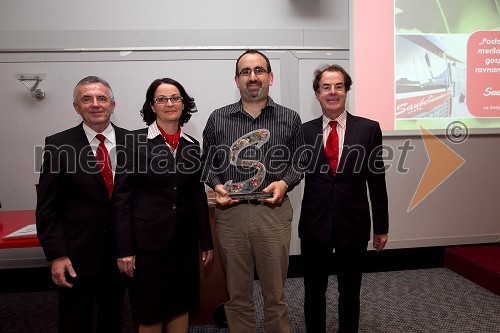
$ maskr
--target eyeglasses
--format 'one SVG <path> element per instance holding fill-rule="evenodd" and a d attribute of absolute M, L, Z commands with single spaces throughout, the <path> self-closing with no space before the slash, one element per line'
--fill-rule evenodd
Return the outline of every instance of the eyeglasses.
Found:
<path fill-rule="evenodd" d="M 183 98 L 184 97 L 178 96 L 167 97 L 161 96 L 154 99 L 154 103 L 159 104 L 167 104 L 169 100 L 170 101 L 174 104 L 176 104 L 182 102 Z"/>
<path fill-rule="evenodd" d="M 320 87 L 320 90 L 323 92 L 329 92 L 332 88 L 336 91 L 343 91 L 345 87 L 346 86 L 342 83 L 338 83 L 333 85 L 327 84 L 325 84 Z"/>
<path fill-rule="evenodd" d="M 238 76 L 250 76 L 252 72 L 252 70 L 254 74 L 258 76 L 268 73 L 268 71 L 262 67 L 257 67 L 253 69 L 253 70 L 249 68 L 245 68 L 241 70 L 238 74 Z"/>

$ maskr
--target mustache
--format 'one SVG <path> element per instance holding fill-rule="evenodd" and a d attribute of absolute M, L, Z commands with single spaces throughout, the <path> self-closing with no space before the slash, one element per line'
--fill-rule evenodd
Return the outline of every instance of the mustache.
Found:
<path fill-rule="evenodd" d="M 253 81 L 249 81 L 246 83 L 246 87 L 247 86 L 254 84 L 259 84 L 257 85 L 262 86 L 262 82 L 258 80 L 251 80 Z"/>

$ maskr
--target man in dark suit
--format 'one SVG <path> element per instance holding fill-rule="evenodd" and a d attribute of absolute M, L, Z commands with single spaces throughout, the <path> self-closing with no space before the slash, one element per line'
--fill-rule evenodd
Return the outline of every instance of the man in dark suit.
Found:
<path fill-rule="evenodd" d="M 73 97 L 73 106 L 84 121 L 79 125 L 46 138 L 43 161 L 39 184 L 39 195 L 36 212 L 37 233 L 47 259 L 50 263 L 52 279 L 59 288 L 59 332 L 92 332 L 94 324 L 94 301 L 97 305 L 96 332 L 120 332 L 123 291 L 123 282 L 113 254 L 112 211 L 114 167 L 123 163 L 124 154 L 121 153 L 127 131 L 111 124 L 110 119 L 115 107 L 113 92 L 107 82 L 95 76 L 90 76 L 81 80 L 75 87 Z"/>
<path fill-rule="evenodd" d="M 329 272 L 329 264 L 335 251 L 339 296 L 339 332 L 357 332 L 359 324 L 360 293 L 364 258 L 370 238 L 371 221 L 373 221 L 373 246 L 377 252 L 383 249 L 388 239 L 388 202 L 386 188 L 384 163 L 381 156 L 382 142 L 382 134 L 378 122 L 354 116 L 346 111 L 346 98 L 352 84 L 351 76 L 340 66 L 332 65 L 317 69 L 314 76 L 313 89 L 322 109 L 322 116 L 303 124 L 305 142 L 308 147 L 308 160 L 299 226 L 299 236 L 301 240 L 301 254 L 304 261 L 304 275 L 305 299 L 304 310 L 307 332 L 312 333 L 326 332 L 326 294 Z M 369 198 L 367 192 L 368 184 Z"/>

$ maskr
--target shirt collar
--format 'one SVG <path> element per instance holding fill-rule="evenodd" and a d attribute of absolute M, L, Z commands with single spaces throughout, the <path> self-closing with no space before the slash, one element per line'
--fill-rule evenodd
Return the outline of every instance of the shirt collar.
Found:
<path fill-rule="evenodd" d="M 110 123 L 108 126 L 101 134 L 105 136 L 107 140 L 114 144 L 115 144 L 115 137 L 114 132 L 115 134 L 114 128 Z M 83 128 L 89 143 L 93 141 L 98 133 L 84 123 L 83 124 Z"/>
<path fill-rule="evenodd" d="M 156 138 L 158 135 L 162 135 L 161 134 L 158 128 L 157 122 L 155 120 L 155 122 L 148 126 L 148 131 L 147 138 L 151 140 L 152 139 Z M 180 137 L 185 139 L 186 140 L 191 143 L 194 143 L 194 141 L 186 135 L 181 126 L 181 132 Z"/>
<path fill-rule="evenodd" d="M 334 120 L 337 121 L 338 126 L 343 127 L 341 128 L 346 128 L 347 114 L 347 113 L 348 112 L 344 111 L 335 119 Z M 322 116 L 323 124 L 323 130 L 329 126 L 329 122 L 333 120 L 332 119 L 330 119 L 324 115 Z"/>
<path fill-rule="evenodd" d="M 241 99 L 235 104 L 235 107 L 230 110 L 230 113 L 234 113 L 243 112 L 243 108 L 242 104 Z M 276 104 L 272 99 L 271 97 L 268 97 L 267 103 L 265 107 L 261 110 L 264 110 L 268 108 L 274 108 Z"/>

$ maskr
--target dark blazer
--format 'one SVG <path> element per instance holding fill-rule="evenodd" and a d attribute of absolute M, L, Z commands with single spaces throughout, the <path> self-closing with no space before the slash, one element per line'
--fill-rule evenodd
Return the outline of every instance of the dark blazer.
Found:
<path fill-rule="evenodd" d="M 123 174 L 116 186 L 115 217 L 115 229 L 117 236 L 117 244 L 116 251 L 118 257 L 135 255 L 137 250 L 164 250 L 170 242 L 176 227 L 190 228 L 192 237 L 189 241 L 199 240 L 202 251 L 213 249 L 213 245 L 210 227 L 207 198 L 204 186 L 201 180 L 200 144 L 191 136 L 192 143 L 181 136 L 176 152 L 175 159 L 161 135 L 151 139 L 147 139 L 148 128 L 135 131 L 127 141 L 127 163 Z"/>
<path fill-rule="evenodd" d="M 333 243 L 337 246 L 345 247 L 369 241 L 371 228 L 370 209 L 367 192 L 368 185 L 374 232 L 376 234 L 388 234 L 388 202 L 385 181 L 384 163 L 381 156 L 382 134 L 378 123 L 368 119 L 357 117 L 347 113 L 347 124 L 342 153 L 336 177 L 331 172 L 322 142 L 323 133 L 322 122 L 322 116 L 303 124 L 303 128 L 308 160 L 299 226 L 299 238 L 325 244 L 331 240 L 332 235 L 336 235 Z"/>
<path fill-rule="evenodd" d="M 46 138 L 42 168 L 39 183 L 39 194 L 36 211 L 37 233 L 48 261 L 64 256 L 69 257 L 76 272 L 81 277 L 92 277 L 96 274 L 102 259 L 104 250 L 112 240 L 111 234 L 112 230 L 113 206 L 108 196 L 108 192 L 82 125 L 75 127 L 53 135 Z M 123 164 L 124 155 L 122 150 L 125 142 L 125 136 L 128 131 L 113 125 L 115 130 L 117 153 L 117 164 Z M 120 175 L 115 174 L 115 183 Z"/>

